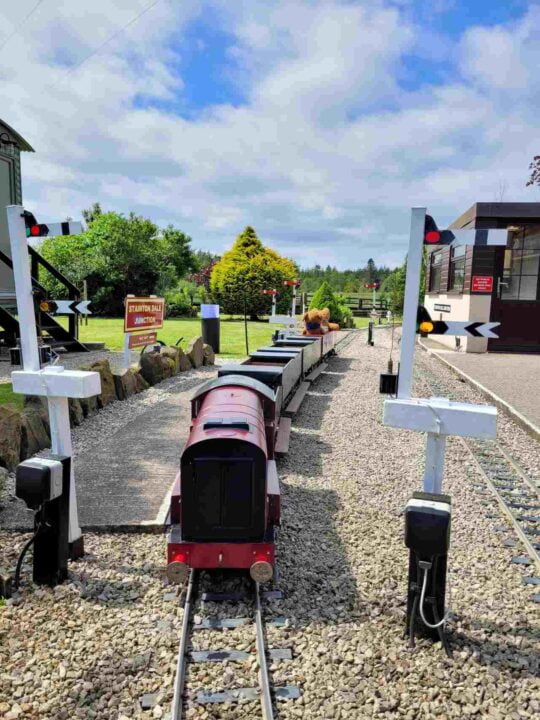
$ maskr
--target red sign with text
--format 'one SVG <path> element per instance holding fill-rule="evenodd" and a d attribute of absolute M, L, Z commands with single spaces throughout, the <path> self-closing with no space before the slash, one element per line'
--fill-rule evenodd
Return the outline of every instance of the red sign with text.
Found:
<path fill-rule="evenodd" d="M 164 313 L 164 298 L 136 297 L 127 297 L 125 303 L 125 316 L 124 331 L 127 333 L 145 330 L 156 330 L 163 327 Z"/>
<path fill-rule="evenodd" d="M 472 280 L 471 289 L 472 292 L 492 292 L 493 288 L 493 276 L 472 276 Z"/>
<path fill-rule="evenodd" d="M 157 332 L 149 332 L 151 333 L 131 334 L 129 336 L 129 349 L 132 349 L 149 345 L 155 344 L 157 340 Z"/>

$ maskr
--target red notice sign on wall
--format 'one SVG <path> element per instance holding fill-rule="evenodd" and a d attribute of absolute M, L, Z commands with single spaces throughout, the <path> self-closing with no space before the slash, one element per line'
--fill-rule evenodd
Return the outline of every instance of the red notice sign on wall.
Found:
<path fill-rule="evenodd" d="M 493 276 L 472 276 L 471 292 L 492 292 L 493 288 Z"/>
<path fill-rule="evenodd" d="M 134 297 L 127 297 L 125 303 L 125 316 L 124 331 L 127 333 L 145 330 L 156 330 L 163 327 L 164 313 L 164 298 Z"/>

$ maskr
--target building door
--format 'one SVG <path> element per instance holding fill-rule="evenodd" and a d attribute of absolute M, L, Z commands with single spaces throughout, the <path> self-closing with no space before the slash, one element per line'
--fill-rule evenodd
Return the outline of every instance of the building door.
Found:
<path fill-rule="evenodd" d="M 497 254 L 495 278 L 492 300 L 490 320 L 502 323 L 498 329 L 499 339 L 489 339 L 488 351 L 540 352 L 540 227 L 516 232 L 511 239 L 509 248 Z"/>

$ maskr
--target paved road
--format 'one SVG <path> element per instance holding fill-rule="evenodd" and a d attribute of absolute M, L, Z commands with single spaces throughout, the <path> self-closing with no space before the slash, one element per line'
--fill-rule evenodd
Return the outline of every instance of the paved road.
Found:
<path fill-rule="evenodd" d="M 424 339 L 423 343 L 442 358 L 466 374 L 513 407 L 539 429 L 540 427 L 540 355 L 535 354 L 501 353 L 460 353 L 443 349 L 438 343 Z"/>

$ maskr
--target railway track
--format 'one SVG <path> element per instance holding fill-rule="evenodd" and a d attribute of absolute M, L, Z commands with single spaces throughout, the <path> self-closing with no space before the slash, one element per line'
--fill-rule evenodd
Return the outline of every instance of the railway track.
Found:
<path fill-rule="evenodd" d="M 275 700 L 297 699 L 300 695 L 299 687 L 291 685 L 273 687 L 267 662 L 292 659 L 291 649 L 271 649 L 267 648 L 263 606 L 263 600 L 281 599 L 281 592 L 276 590 L 262 592 L 258 583 L 249 581 L 249 591 L 245 593 L 227 593 L 199 592 L 200 571 L 191 570 L 184 598 L 184 610 L 174 685 L 174 694 L 169 720 L 183 720 L 185 702 L 203 704 L 260 701 L 262 720 L 271 720 L 275 717 L 274 704 Z M 228 639 L 233 639 L 235 628 L 250 626 L 251 623 L 254 627 L 258 681 L 254 686 L 220 690 L 208 689 L 198 689 L 194 692 L 190 692 L 186 682 L 187 672 L 190 663 L 211 662 L 245 662 L 253 659 L 253 654 L 241 649 L 198 651 L 189 649 L 194 630 L 214 633 L 226 630 Z M 251 593 L 253 617 L 214 618 L 210 616 L 194 619 L 194 610 L 197 599 L 202 603 L 211 602 L 238 603 L 249 599 Z M 277 618 L 266 624 L 276 627 L 286 627 L 285 618 Z"/>
<path fill-rule="evenodd" d="M 474 489 L 485 494 L 485 486 L 494 497 L 501 511 L 510 524 L 526 551 L 526 555 L 518 555 L 513 558 L 514 563 L 534 566 L 536 575 L 540 577 L 540 489 L 536 481 L 527 474 L 519 464 L 499 442 L 464 438 L 458 438 L 474 462 L 486 486 L 476 485 Z M 423 380 L 432 394 L 447 397 L 451 400 L 461 400 L 451 389 L 423 367 Z M 524 583 L 540 585 L 539 577 L 525 577 Z M 506 544 L 511 547 L 514 541 L 507 539 Z M 535 599 L 540 600 L 540 595 L 534 595 Z"/>

